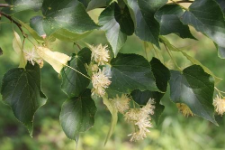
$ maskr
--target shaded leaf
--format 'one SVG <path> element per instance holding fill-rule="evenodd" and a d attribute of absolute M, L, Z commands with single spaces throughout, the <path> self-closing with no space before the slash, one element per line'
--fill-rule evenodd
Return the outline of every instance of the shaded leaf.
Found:
<path fill-rule="evenodd" d="M 161 35 L 165 35 L 169 34 L 174 33 L 181 37 L 182 38 L 190 38 L 195 39 L 191 33 L 188 26 L 183 24 L 180 20 L 180 18 L 184 12 L 183 12 L 182 8 L 178 5 L 166 5 L 164 6 L 156 12 L 155 16 L 158 21 L 160 25 L 160 33 Z"/>
<path fill-rule="evenodd" d="M 225 16 L 225 1 L 223 0 L 215 0 L 219 5 Z"/>
<path fill-rule="evenodd" d="M 153 98 L 155 102 L 155 109 L 153 117 L 157 124 L 164 109 L 164 106 L 160 104 L 160 101 L 162 97 L 163 97 L 165 93 L 167 88 L 167 84 L 170 78 L 170 74 L 169 70 L 158 60 L 159 59 L 153 58 L 150 63 L 152 68 L 153 73 L 156 79 L 156 83 L 158 87 L 163 93 L 162 92 L 144 91 L 142 92 L 138 90 L 133 91 L 131 95 L 136 102 L 141 105 L 146 105 L 146 104 L 150 98 Z"/>
<path fill-rule="evenodd" d="M 170 95 L 172 100 L 176 103 L 183 103 L 187 105 L 191 110 L 194 114 L 212 122 L 212 123 L 217 124 L 214 117 L 214 108 L 212 104 L 213 100 L 214 84 L 213 79 L 209 74 L 205 73 L 203 69 L 199 66 L 198 65 L 194 65 L 184 69 L 182 75 L 180 72 L 176 71 L 171 71 L 170 90 Z"/>
<path fill-rule="evenodd" d="M 73 58 L 68 62 L 68 66 L 71 66 L 69 67 L 65 66 L 62 70 L 61 72 L 62 78 L 62 83 L 61 87 L 64 92 L 70 97 L 78 97 L 82 91 L 83 92 L 86 89 L 90 82 L 90 79 L 86 78 L 88 77 L 84 64 L 88 61 L 87 58 L 83 57 L 83 56 L 78 54 L 71 57 Z M 83 51 L 82 49 L 81 51 Z M 72 68 L 74 69 L 71 69 Z"/>
<path fill-rule="evenodd" d="M 84 132 L 93 126 L 94 122 L 94 119 L 96 111 L 96 107 L 94 102 L 91 98 L 91 92 L 90 90 L 86 90 L 78 97 L 72 98 L 63 103 L 62 108 L 60 114 L 60 122 L 63 129 L 68 138 L 75 140 L 77 140 L 78 136 L 80 132 Z"/>
<path fill-rule="evenodd" d="M 166 0 L 156 0 L 158 1 L 152 0 L 138 0 L 140 1 L 134 0 L 124 0 L 131 10 L 133 16 L 132 20 L 133 19 L 135 26 L 135 34 L 141 39 L 145 41 L 148 41 L 158 46 L 159 46 L 159 39 L 158 41 L 159 31 L 160 27 L 158 22 L 157 21 L 154 16 L 155 11 L 165 4 L 168 1 Z"/>
<path fill-rule="evenodd" d="M 32 136 L 33 130 L 33 121 L 34 115 L 38 108 L 42 106 L 46 103 L 46 96 L 42 93 L 40 84 L 40 69 L 38 65 L 32 66 L 32 65 L 28 63 L 25 69 L 23 68 L 18 68 L 9 70 L 4 76 L 3 78 L 3 82 L 2 86 L 1 93 L 3 97 L 3 101 L 11 107 L 16 118 L 20 121 L 27 127 L 29 131 L 31 136 Z"/>

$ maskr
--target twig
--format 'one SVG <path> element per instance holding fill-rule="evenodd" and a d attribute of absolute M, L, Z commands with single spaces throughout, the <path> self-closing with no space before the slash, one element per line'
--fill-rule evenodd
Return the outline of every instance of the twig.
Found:
<path fill-rule="evenodd" d="M 81 49 L 80 45 L 74 42 L 74 46 L 75 44 L 80 51 Z"/>
<path fill-rule="evenodd" d="M 0 7 L 12 7 L 8 4 L 0 4 Z"/>
<path fill-rule="evenodd" d="M 171 2 L 182 3 L 193 3 L 195 1 L 173 1 Z"/>
<path fill-rule="evenodd" d="M 22 28 L 22 25 L 18 22 L 15 20 L 10 16 L 2 12 L 0 12 L 0 16 L 1 15 L 5 17 L 17 26 L 21 32 L 24 38 L 28 37 L 27 36 L 24 32 Z"/>

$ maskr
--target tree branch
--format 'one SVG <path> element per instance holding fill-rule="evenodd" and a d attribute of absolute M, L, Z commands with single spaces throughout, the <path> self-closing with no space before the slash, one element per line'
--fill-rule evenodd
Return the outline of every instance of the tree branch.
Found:
<path fill-rule="evenodd" d="M 0 4 L 0 7 L 10 7 L 10 5 L 8 4 Z"/>
<path fill-rule="evenodd" d="M 24 32 L 22 28 L 22 25 L 11 17 L 11 16 L 6 14 L 2 12 L 0 12 L 0 16 L 3 16 L 9 20 L 17 26 L 21 32 L 24 38 L 28 37 L 27 36 Z"/>

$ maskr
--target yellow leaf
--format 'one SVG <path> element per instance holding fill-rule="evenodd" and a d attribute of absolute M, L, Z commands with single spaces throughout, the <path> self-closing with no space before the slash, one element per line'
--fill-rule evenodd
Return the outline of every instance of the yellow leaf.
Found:
<path fill-rule="evenodd" d="M 14 31 L 13 33 L 14 35 L 13 43 L 12 41 L 14 51 L 20 56 L 20 63 L 19 68 L 25 68 L 27 62 L 24 55 L 23 48 L 23 44 L 20 37 L 18 33 Z"/>
<path fill-rule="evenodd" d="M 60 72 L 63 67 L 67 65 L 67 62 L 72 58 L 67 55 L 63 53 L 58 52 L 54 52 L 49 49 L 45 47 L 37 47 L 37 53 L 41 58 L 47 62 L 53 67 L 56 72 L 60 73 Z"/>

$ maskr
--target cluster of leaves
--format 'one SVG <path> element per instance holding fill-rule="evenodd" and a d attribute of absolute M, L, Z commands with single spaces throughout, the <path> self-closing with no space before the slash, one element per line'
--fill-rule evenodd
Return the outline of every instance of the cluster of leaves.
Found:
<path fill-rule="evenodd" d="M 51 39 L 56 39 L 74 42 L 86 36 L 94 30 L 104 30 L 114 58 L 110 62 L 110 76 L 111 83 L 106 92 L 109 98 L 113 98 L 117 95 L 126 94 L 131 94 L 134 101 L 141 105 L 145 105 L 149 98 L 154 98 L 156 102 L 156 106 L 154 118 L 157 121 L 164 108 L 159 102 L 167 90 L 167 85 L 169 82 L 171 100 L 176 103 L 183 103 L 187 105 L 194 114 L 210 121 L 215 124 L 217 123 L 214 117 L 214 108 L 212 103 L 214 90 L 214 82 L 219 80 L 210 70 L 205 67 L 198 61 L 191 57 L 185 52 L 174 47 L 163 35 L 174 33 L 183 38 L 197 39 L 191 33 L 189 29 L 189 25 L 194 27 L 198 31 L 209 37 L 215 44 L 218 49 L 219 57 L 225 58 L 225 23 L 224 19 L 225 9 L 225 4 L 223 0 L 167 1 L 169 0 L 119 0 L 117 1 L 107 0 L 16 0 L 6 0 L 10 7 L 5 7 L 0 10 L 0 14 L 7 17 L 20 28 L 24 37 L 27 37 L 23 29 L 27 30 L 28 34 L 36 40 L 38 45 L 42 44 Z M 68 95 L 68 100 L 63 104 L 60 116 L 60 121 L 63 129 L 68 137 L 72 139 L 77 139 L 80 132 L 84 132 L 94 124 L 94 116 L 96 111 L 96 107 L 91 95 L 89 76 L 85 68 L 85 64 L 89 64 L 91 59 L 91 52 L 88 48 L 84 48 L 77 54 L 73 54 L 70 60 L 60 73 L 62 77 L 62 90 Z M 4 102 L 11 106 L 16 118 L 26 126 L 32 135 L 32 126 L 34 114 L 38 108 L 45 104 L 47 99 L 41 90 L 40 69 L 38 65 L 32 65 L 28 62 L 26 67 L 12 69 L 7 72 L 4 77 L 1 92 Z M 150 43 L 159 50 L 162 45 L 165 45 L 168 51 L 178 51 L 194 64 L 182 70 L 169 70 L 158 58 L 153 58 L 149 61 L 142 56 L 134 54 L 121 54 L 120 51 L 129 36 L 134 34 L 146 43 Z M 36 11 L 41 10 L 42 15 L 31 18 L 29 25 L 18 19 L 10 17 L 15 13 L 29 9 Z M 98 25 L 91 19 L 87 12 L 99 8 L 104 9 L 100 15 Z M 188 9 L 179 4 L 183 2 L 191 3 Z"/>

